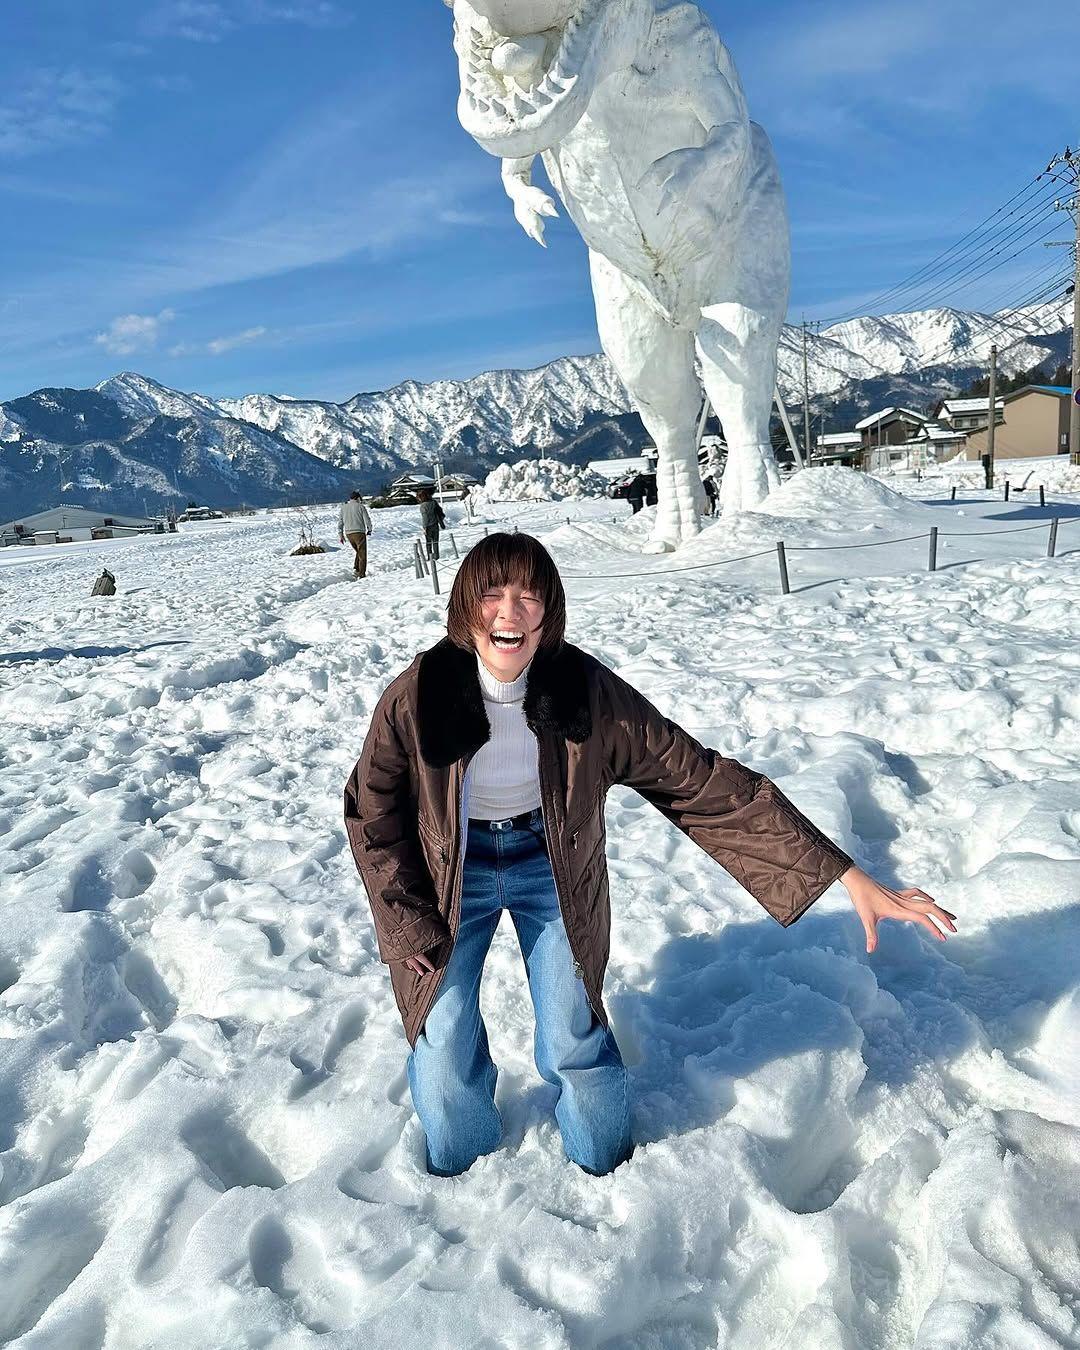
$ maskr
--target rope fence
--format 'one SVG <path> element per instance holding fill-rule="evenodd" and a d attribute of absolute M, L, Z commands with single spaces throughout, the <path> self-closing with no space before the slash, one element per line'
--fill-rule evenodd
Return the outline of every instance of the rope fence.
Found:
<path fill-rule="evenodd" d="M 789 552 L 823 552 L 891 546 L 925 539 L 929 540 L 928 571 L 937 571 L 937 546 L 939 538 L 967 539 L 1049 529 L 1046 557 L 1055 558 L 1059 526 L 1080 523 L 1080 515 L 1059 517 L 1025 526 L 973 531 L 944 531 L 932 525 L 927 532 L 883 540 L 833 545 L 790 545 L 779 539 L 774 547 L 704 563 L 672 568 L 611 573 L 578 572 L 559 570 L 565 580 L 622 580 L 640 578 L 659 580 L 667 576 L 715 568 L 758 558 L 775 553 L 777 557 L 782 594 L 791 594 L 786 557 Z M 435 595 L 440 593 L 436 558 L 430 556 L 424 542 L 418 541 L 413 544 L 413 559 L 417 578 L 430 574 Z M 455 534 L 463 532 L 461 526 L 447 532 L 456 559 L 460 557 Z M 465 531 L 481 529 L 483 537 L 490 533 L 487 526 L 464 526 Z M 1040 506 L 1046 501 L 1040 486 Z M 517 532 L 516 523 L 512 532 Z"/>

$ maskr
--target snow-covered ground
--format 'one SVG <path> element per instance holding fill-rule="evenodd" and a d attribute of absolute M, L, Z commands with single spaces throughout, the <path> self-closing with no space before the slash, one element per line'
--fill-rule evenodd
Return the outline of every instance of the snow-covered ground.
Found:
<path fill-rule="evenodd" d="M 407 1048 L 341 822 L 342 790 L 382 687 L 442 631 L 453 558 L 443 556 L 441 598 L 412 572 L 416 509 L 376 512 L 368 580 L 352 581 L 347 551 L 289 559 L 298 524 L 289 513 L 183 527 L 181 535 L 0 552 L 0 1342 L 38 1350 L 275 1346 L 603 1347 L 607 1350 L 1019 1350 L 1080 1344 L 1080 497 L 1009 502 L 922 485 L 901 495 L 843 470 L 813 470 L 787 481 L 757 513 L 710 523 L 696 542 L 663 559 L 637 553 L 652 516 L 611 502 L 512 503 L 489 512 L 543 537 L 567 575 L 570 638 L 605 660 L 699 738 L 771 775 L 821 827 L 888 884 L 920 884 L 958 917 L 959 934 L 940 944 L 919 928 L 886 924 L 873 957 L 841 886 L 783 931 L 717 866 L 629 790 L 614 789 L 607 804 L 614 933 L 606 996 L 633 1080 L 636 1154 L 610 1177 L 595 1179 L 564 1161 L 548 1088 L 531 1065 L 532 1009 L 510 924 L 498 930 L 482 988 L 507 1132 L 502 1147 L 458 1179 L 429 1178 L 403 1068 Z M 926 540 L 862 547 L 926 532 L 940 526 L 939 572 L 926 572 Z M 792 595 L 778 595 L 775 539 L 788 542 Z M 103 561 L 118 576 L 116 597 L 88 596 Z M 1050 515 L 1062 517 L 1056 560 L 1044 558 Z M 325 509 L 315 534 L 334 540 L 336 510 Z"/>

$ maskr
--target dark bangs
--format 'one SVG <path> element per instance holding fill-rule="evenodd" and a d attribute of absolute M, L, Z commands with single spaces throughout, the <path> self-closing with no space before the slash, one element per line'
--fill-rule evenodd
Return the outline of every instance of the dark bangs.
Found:
<path fill-rule="evenodd" d="M 510 585 L 534 591 L 544 603 L 540 650 L 559 649 L 564 639 L 566 614 L 564 588 L 554 561 L 540 542 L 527 534 L 500 533 L 485 536 L 472 547 L 461 564 L 452 586 L 448 607 L 447 630 L 450 641 L 464 650 L 474 650 L 473 630 L 483 628 L 482 599 L 486 591 Z"/>

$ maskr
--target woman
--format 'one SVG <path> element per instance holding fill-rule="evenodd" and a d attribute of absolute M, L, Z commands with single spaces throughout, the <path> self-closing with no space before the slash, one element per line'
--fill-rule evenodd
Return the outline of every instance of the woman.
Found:
<path fill-rule="evenodd" d="M 438 1176 L 456 1175 L 499 1144 L 502 1120 L 494 1101 L 497 1074 L 478 1004 L 482 968 L 502 911 L 509 910 L 521 947 L 536 1018 L 535 1061 L 541 1075 L 560 1090 L 555 1112 L 568 1158 L 592 1174 L 608 1173 L 632 1152 L 626 1074 L 602 999 L 610 924 L 603 799 L 613 783 L 632 787 L 728 871 L 784 926 L 793 923 L 837 878 L 844 884 L 865 928 L 868 952 L 876 947 L 876 922 L 885 917 L 920 923 L 942 941 L 954 918 L 917 887 L 896 892 L 874 881 L 805 817 L 768 778 L 701 745 L 601 662 L 564 640 L 565 594 L 554 561 L 539 542 L 526 534 L 499 534 L 478 541 L 462 563 L 451 589 L 446 638 L 418 656 L 380 696 L 361 755 L 345 789 L 345 823 L 410 1046 L 407 1081 L 427 1139 L 427 1169 Z"/>

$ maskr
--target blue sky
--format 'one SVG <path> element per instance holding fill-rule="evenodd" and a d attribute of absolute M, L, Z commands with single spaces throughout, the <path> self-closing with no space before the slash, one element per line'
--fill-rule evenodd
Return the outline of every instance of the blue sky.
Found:
<path fill-rule="evenodd" d="M 499 187 L 498 166 L 457 127 L 449 10 L 434 0 L 11 0 L 0 57 L 0 258 L 0 400 L 48 385 L 85 386 L 123 369 L 136 369 L 171 386 L 219 395 L 263 391 L 340 400 L 405 379 L 458 378 L 498 366 L 526 366 L 598 348 L 583 245 L 565 221 L 550 222 L 546 253 L 522 234 Z M 1023 186 L 1054 152 L 1080 139 L 1075 90 L 1080 12 L 1059 4 L 1045 30 L 1029 8 L 1000 0 L 908 0 L 900 7 L 855 0 L 729 6 L 703 3 L 736 57 L 754 116 L 773 136 L 789 197 L 795 253 L 791 317 L 835 315 L 858 307 L 929 259 Z M 1034 254 L 949 303 L 983 306 L 1044 261 Z"/>

